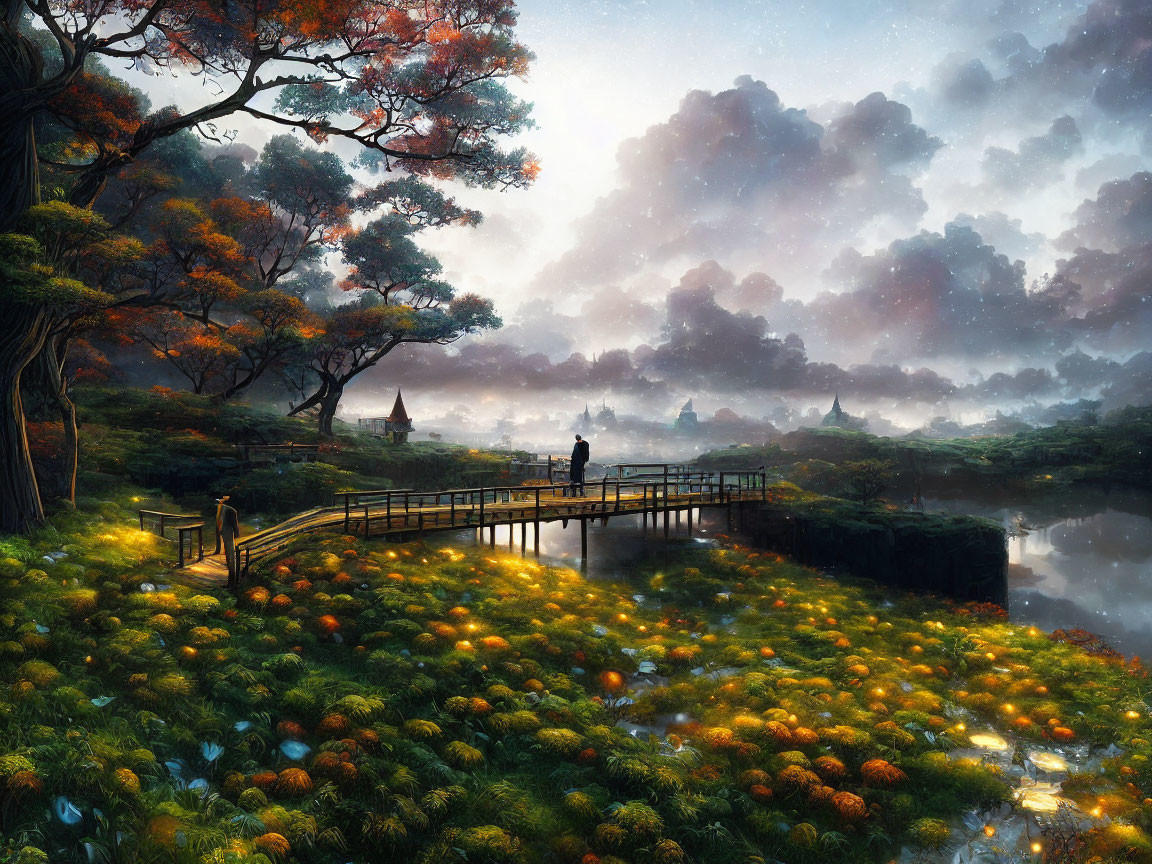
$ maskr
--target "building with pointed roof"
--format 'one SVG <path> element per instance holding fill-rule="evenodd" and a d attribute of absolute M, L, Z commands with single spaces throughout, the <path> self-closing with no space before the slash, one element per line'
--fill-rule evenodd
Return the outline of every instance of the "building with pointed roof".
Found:
<path fill-rule="evenodd" d="M 394 443 L 407 443 L 409 433 L 413 430 L 413 424 L 406 410 L 400 389 L 398 389 L 396 399 L 390 415 L 385 420 L 385 437 Z"/>
<path fill-rule="evenodd" d="M 851 416 L 841 408 L 838 397 L 838 392 L 834 397 L 834 402 L 832 408 L 824 417 L 821 423 L 821 427 L 833 427 L 856 430 L 863 430 L 867 424 L 867 420 Z"/>
<path fill-rule="evenodd" d="M 696 431 L 699 427 L 699 423 L 698 416 L 693 407 L 693 400 L 690 398 L 681 409 L 677 419 L 673 427 L 681 431 Z"/>

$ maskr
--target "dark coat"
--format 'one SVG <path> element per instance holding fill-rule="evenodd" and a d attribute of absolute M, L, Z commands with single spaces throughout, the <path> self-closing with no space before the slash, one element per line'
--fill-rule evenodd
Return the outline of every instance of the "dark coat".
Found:
<path fill-rule="evenodd" d="M 589 455 L 590 451 L 588 442 L 585 440 L 575 442 L 571 457 L 572 463 L 577 463 L 586 464 L 589 460 Z"/>
<path fill-rule="evenodd" d="M 221 522 L 222 534 L 226 536 L 238 537 L 240 532 L 237 511 L 232 507 L 228 505 L 224 505 L 221 512 Z"/>

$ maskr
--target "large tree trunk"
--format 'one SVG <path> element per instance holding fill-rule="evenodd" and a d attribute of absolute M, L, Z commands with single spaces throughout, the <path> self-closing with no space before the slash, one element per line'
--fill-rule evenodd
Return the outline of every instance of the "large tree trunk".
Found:
<path fill-rule="evenodd" d="M 3 401 L 0 413 L 0 532 L 23 532 L 43 522 L 44 512 L 27 439 L 20 383 L 23 372 L 42 347 L 47 337 L 48 324 L 45 312 L 37 306 L 0 301 L 0 320 L 5 323 L 0 329 L 0 387 Z"/>
<path fill-rule="evenodd" d="M 15 302 L 6 292 L 7 286 L 0 285 L 0 468 L 0 532 L 22 532 L 44 521 L 44 513 L 28 444 L 20 385 L 22 373 L 47 339 L 48 317 L 42 307 Z M 23 214 L 40 200 L 39 172 L 32 117 L 22 115 L 23 93 L 39 83 L 43 67 L 38 49 L 19 32 L 23 5 L 15 0 L 6 0 L 0 27 L 0 103 L 4 108 L 0 128 L 0 230 L 10 230 Z"/>
<path fill-rule="evenodd" d="M 304 412 L 322 403 L 330 387 L 325 379 L 314 393 L 298 405 L 295 406 L 289 411 L 287 416 L 294 416 Z"/>
<path fill-rule="evenodd" d="M 47 475 L 42 471 L 39 480 L 42 497 L 49 499 L 63 499 L 74 503 L 78 460 L 78 432 L 75 406 L 70 397 L 67 380 L 63 374 L 63 357 L 67 350 L 67 343 L 61 343 L 56 336 L 46 339 L 43 347 L 29 366 L 26 375 L 36 392 L 52 410 L 58 413 L 63 428 L 64 437 L 61 464 L 55 467 L 55 473 Z"/>
<path fill-rule="evenodd" d="M 0 21 L 0 104 L 3 110 L 0 119 L 0 178 L 0 231 L 7 230 L 32 206 L 40 202 L 39 171 L 32 116 L 23 113 L 28 104 L 25 94 L 42 80 L 43 62 L 39 50 L 20 31 L 23 4 L 14 0 L 5 0 L 3 17 Z"/>
<path fill-rule="evenodd" d="M 327 388 L 320 405 L 318 434 L 322 439 L 329 440 L 334 439 L 333 422 L 343 391 L 343 385 L 330 384 Z"/>

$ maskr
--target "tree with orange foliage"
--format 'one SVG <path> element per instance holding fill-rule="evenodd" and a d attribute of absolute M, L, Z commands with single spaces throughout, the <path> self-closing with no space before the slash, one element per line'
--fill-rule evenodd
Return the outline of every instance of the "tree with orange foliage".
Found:
<path fill-rule="evenodd" d="M 516 17 L 512 0 L 404 0 L 258 3 L 209 0 L 109 1 L 95 4 L 82 0 L 7 0 L 0 32 L 0 54 L 6 67 L 0 88 L 0 231 L 10 231 L 41 198 L 35 129 L 51 122 L 68 129 L 75 146 L 51 167 L 71 178 L 64 190 L 70 203 L 90 207 L 115 173 L 131 165 L 155 143 L 191 129 L 219 141 L 221 121 L 236 113 L 303 131 L 318 142 L 340 138 L 371 152 L 377 163 L 428 180 L 455 178 L 480 186 L 522 186 L 535 178 L 537 163 L 524 150 L 502 150 L 498 140 L 527 126 L 530 106 L 510 96 L 501 79 L 524 74 L 532 55 L 514 38 Z M 21 280 L 1 273 L 0 314 L 8 327 L 0 337 L 0 393 L 7 422 L 0 424 L 0 531 L 23 530 L 43 519 L 43 510 L 28 450 L 19 391 L 22 373 L 45 347 L 51 328 L 49 306 L 37 294 L 18 290 Z M 187 110 L 163 109 L 150 114 L 126 100 L 99 67 L 104 59 L 160 74 L 185 68 L 215 85 L 198 90 L 207 97 Z M 188 269 L 184 287 L 205 297 L 212 292 L 191 286 L 199 275 Z"/>
<path fill-rule="evenodd" d="M 316 261 L 325 249 L 330 249 L 348 231 L 353 181 L 336 154 L 305 147 L 291 135 L 280 135 L 269 141 L 245 183 L 252 197 L 228 196 L 215 199 L 210 206 L 213 216 L 239 240 L 252 263 L 255 279 L 262 288 L 272 288 L 279 279 L 305 261 Z"/>

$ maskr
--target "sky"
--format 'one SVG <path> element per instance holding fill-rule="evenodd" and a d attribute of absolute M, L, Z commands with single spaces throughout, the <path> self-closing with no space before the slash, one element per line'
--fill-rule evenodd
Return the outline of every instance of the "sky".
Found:
<path fill-rule="evenodd" d="M 1152 218 L 1132 218 L 1152 206 L 1152 185 L 1137 173 L 1148 168 L 1152 109 L 1152 5 L 1134 0 L 1028 3 L 1013 0 L 764 2 L 667 0 L 522 0 L 517 35 L 537 54 L 528 77 L 511 87 L 534 104 L 535 127 L 519 137 L 543 165 L 534 187 L 507 192 L 454 189 L 460 202 L 485 212 L 483 225 L 426 232 L 421 242 L 441 259 L 449 282 L 494 299 L 506 327 L 445 349 L 404 347 L 347 392 L 348 414 L 385 412 L 398 385 L 417 421 L 467 407 L 475 416 L 553 422 L 601 400 L 639 416 L 670 419 L 689 396 L 704 418 L 723 407 L 756 419 L 782 399 L 802 410 L 840 395 L 848 410 L 870 408 L 909 426 L 941 413 L 970 422 L 1023 406 L 1099 397 L 1109 407 L 1152 398 L 1152 358 L 1142 352 L 1152 328 L 1143 272 L 1152 277 Z M 154 78 L 142 82 L 156 104 L 178 100 L 199 82 Z M 237 120 L 237 137 L 256 148 L 281 130 Z"/>

